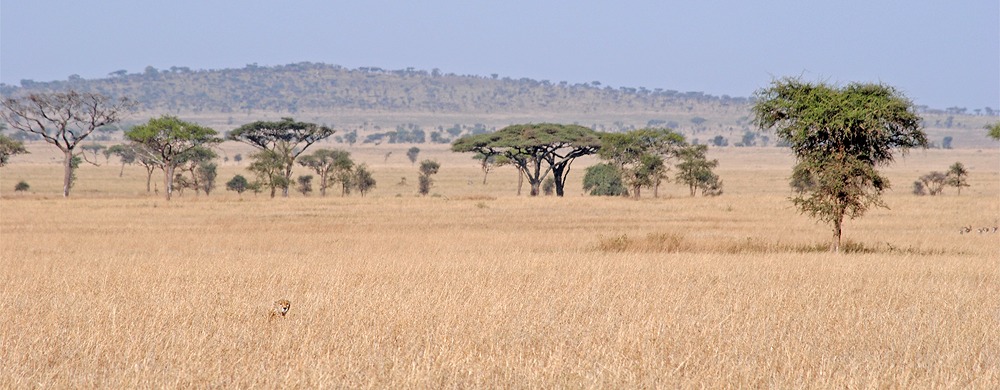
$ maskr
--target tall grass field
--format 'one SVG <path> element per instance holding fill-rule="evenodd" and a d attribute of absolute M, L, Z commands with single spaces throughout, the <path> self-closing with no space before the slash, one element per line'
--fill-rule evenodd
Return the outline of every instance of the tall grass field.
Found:
<path fill-rule="evenodd" d="M 54 147 L 32 142 L 29 155 L 16 156 L 0 172 L 0 388 L 223 388 L 1000 388 L 1000 233 L 977 231 L 1000 223 L 1000 149 L 914 150 L 884 170 L 894 185 L 884 198 L 889 209 L 876 209 L 844 225 L 844 253 L 828 253 L 832 229 L 799 213 L 788 199 L 792 157 L 780 148 L 711 148 L 709 157 L 718 159 L 725 192 L 719 197 L 689 197 L 687 188 L 668 182 L 654 199 L 647 190 L 641 200 L 587 196 L 580 187 L 585 168 L 598 161 L 584 158 L 573 164 L 565 198 L 517 196 L 517 175 L 511 167 L 498 168 L 485 177 L 472 157 L 425 145 L 419 158 L 439 160 L 442 167 L 428 196 L 417 195 L 417 166 L 405 158 L 406 144 L 348 148 L 357 162 L 367 162 L 379 184 L 370 194 L 342 196 L 335 186 L 326 197 L 293 193 L 287 198 L 224 191 L 224 183 L 249 163 L 222 162 L 216 192 L 197 195 L 189 190 L 165 202 L 160 172 L 152 176 L 156 193 L 145 193 L 145 171 L 99 158 L 100 166 L 83 165 L 70 198 L 61 198 L 61 165 Z M 967 166 L 971 187 L 934 196 L 913 196 L 911 183 L 927 171 L 944 171 L 957 160 Z M 270 319 L 267 311 L 278 298 L 292 302 L 287 316 Z M 220 155 L 250 152 L 227 142 Z M 29 191 L 12 191 L 21 180 L 30 184 Z"/>

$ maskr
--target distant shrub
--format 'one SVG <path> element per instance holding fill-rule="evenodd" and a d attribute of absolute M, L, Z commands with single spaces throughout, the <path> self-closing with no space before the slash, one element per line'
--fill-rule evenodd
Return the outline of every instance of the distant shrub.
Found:
<path fill-rule="evenodd" d="M 30 185 L 26 182 L 22 180 L 18 182 L 14 188 L 15 192 L 25 192 L 29 190 L 30 189 Z"/>

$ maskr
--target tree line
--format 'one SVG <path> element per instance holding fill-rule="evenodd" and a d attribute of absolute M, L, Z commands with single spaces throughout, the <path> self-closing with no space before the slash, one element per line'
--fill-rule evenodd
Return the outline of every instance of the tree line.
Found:
<path fill-rule="evenodd" d="M 790 182 L 797 194 L 790 199 L 801 212 L 833 225 L 832 251 L 839 251 L 844 219 L 861 217 L 871 207 L 886 207 L 881 197 L 891 184 L 878 170 L 912 148 L 930 146 L 913 103 L 892 87 L 879 84 L 852 83 L 844 87 L 807 83 L 797 79 L 781 79 L 758 91 L 752 111 L 755 123 L 761 131 L 773 130 L 778 138 L 790 148 L 796 159 Z M 667 128 L 649 128 L 620 133 L 603 133 L 578 125 L 545 123 L 511 125 L 495 132 L 462 136 L 452 143 L 452 152 L 473 153 L 487 175 L 494 166 L 513 165 L 530 186 L 530 196 L 539 195 L 548 182 L 557 196 L 563 196 L 573 162 L 579 157 L 596 154 L 606 162 L 590 168 L 584 184 L 593 191 L 638 197 L 643 188 L 657 189 L 667 177 L 667 160 L 676 159 L 677 181 L 689 186 L 692 197 L 699 187 L 706 196 L 721 193 L 722 182 L 712 171 L 719 162 L 705 158 L 706 146 L 686 143 L 683 136 Z M 284 118 L 278 122 L 258 121 L 241 126 L 227 135 L 227 139 L 246 143 L 256 148 L 250 170 L 258 177 L 254 184 L 235 178 L 226 185 L 240 191 L 254 185 L 268 188 L 273 198 L 279 188 L 287 197 L 295 161 L 319 174 L 323 194 L 333 178 L 347 191 L 349 180 L 362 194 L 375 183 L 363 165 L 355 167 L 342 152 L 319 149 L 309 156 L 304 154 L 311 145 L 335 134 L 333 128 Z M 14 129 L 38 135 L 64 153 L 64 196 L 69 196 L 75 164 L 87 154 L 75 150 L 96 128 L 117 122 L 135 104 L 127 99 L 113 100 L 104 95 L 71 91 L 35 94 L 3 100 L 0 115 Z M 132 143 L 117 150 L 128 150 L 151 173 L 156 168 L 162 169 L 168 201 L 177 180 L 187 180 L 175 172 L 179 168 L 190 173 L 196 191 L 212 178 L 211 147 L 222 141 L 215 130 L 164 115 L 127 131 L 125 135 Z M 420 192 L 426 195 L 441 165 L 433 161 L 423 161 L 420 168 Z M 965 187 L 965 169 L 960 162 L 932 182 Z M 7 163 L 9 155 L 26 152 L 22 145 L 5 138 L 0 140 L 0 165 Z M 989 137 L 1000 140 L 1000 122 L 986 127 Z M 299 178 L 299 189 L 305 194 L 311 179 Z M 408 158 L 415 164 L 419 149 L 408 150 Z M 922 180 L 922 187 L 939 193 L 929 180 Z"/>

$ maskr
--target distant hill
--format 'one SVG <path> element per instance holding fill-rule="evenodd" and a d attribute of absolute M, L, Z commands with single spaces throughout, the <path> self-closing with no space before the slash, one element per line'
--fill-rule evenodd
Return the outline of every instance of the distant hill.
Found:
<path fill-rule="evenodd" d="M 447 142 L 458 131 L 444 132 L 449 126 L 464 129 L 492 129 L 512 123 L 552 121 L 580 124 L 607 131 L 617 131 L 649 126 L 671 127 L 693 137 L 712 138 L 720 134 L 737 144 L 747 131 L 755 131 L 748 118 L 750 99 L 745 97 L 714 96 L 698 92 L 682 92 L 672 90 L 602 86 L 599 82 L 574 84 L 541 80 L 445 74 L 435 70 L 389 70 L 373 67 L 350 69 L 335 65 L 305 62 L 271 67 L 249 65 L 241 69 L 197 70 L 181 67 L 159 70 L 148 66 L 143 73 L 113 72 L 103 79 L 85 79 L 74 75 L 63 81 L 40 82 L 23 80 L 20 86 L 0 84 L 0 95 L 8 96 L 24 92 L 74 89 L 132 98 L 139 102 L 142 117 L 171 114 L 193 119 L 222 129 L 231 128 L 253 120 L 290 116 L 359 130 L 363 133 L 377 133 L 384 128 L 427 129 L 440 132 L 437 142 Z M 971 121 L 947 119 L 949 126 Z M 941 111 L 931 115 L 963 114 Z M 935 120 L 940 125 L 945 117 Z"/>

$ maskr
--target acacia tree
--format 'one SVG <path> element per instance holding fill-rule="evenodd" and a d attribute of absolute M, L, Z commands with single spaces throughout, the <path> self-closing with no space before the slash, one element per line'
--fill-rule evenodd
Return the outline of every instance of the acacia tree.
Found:
<path fill-rule="evenodd" d="M 503 156 L 527 178 L 531 188 L 530 195 L 535 197 L 539 194 L 541 183 L 551 171 L 553 175 L 557 196 L 563 196 L 566 179 L 570 171 L 572 162 L 579 157 L 596 153 L 601 147 L 600 134 L 584 126 L 547 123 L 512 125 L 495 132 L 461 137 L 452 143 L 452 151 L 481 153 L 485 156 Z"/>
<path fill-rule="evenodd" d="M 601 135 L 602 145 L 598 153 L 601 158 L 607 160 L 621 172 L 622 181 L 631 189 L 631 195 L 639 199 L 641 187 L 658 188 L 667 171 L 666 161 L 676 155 L 677 149 L 684 144 L 684 137 L 680 134 L 676 133 L 669 129 L 641 129 L 622 133 L 606 133 Z"/>
<path fill-rule="evenodd" d="M 440 168 L 440 164 L 436 161 L 432 160 L 423 160 L 420 165 L 418 178 L 419 180 L 418 190 L 421 195 L 427 195 L 430 191 L 430 189 L 433 184 L 432 175 L 437 174 Z"/>
<path fill-rule="evenodd" d="M 0 167 L 4 166 L 8 163 L 11 156 L 28 153 L 22 142 L 10 138 L 4 135 L 0 134 Z"/>
<path fill-rule="evenodd" d="M 996 122 L 996 123 L 989 125 L 986 126 L 987 131 L 987 135 L 995 140 L 1000 140 L 1000 122 Z"/>
<path fill-rule="evenodd" d="M 325 196 L 331 180 L 338 172 L 347 170 L 349 172 L 353 164 L 350 158 L 350 153 L 342 150 L 319 149 L 310 154 L 301 156 L 298 161 L 300 165 L 312 169 L 320 178 L 320 190 L 321 196 Z"/>
<path fill-rule="evenodd" d="M 269 159 L 269 163 L 280 163 L 279 169 L 286 183 L 291 183 L 292 170 L 296 158 L 303 153 L 313 144 L 329 137 L 335 133 L 333 129 L 312 123 L 297 122 L 287 117 L 278 122 L 258 121 L 244 125 L 230 132 L 227 139 L 237 141 L 244 142 L 270 154 L 264 154 L 258 153 L 257 156 L 263 156 Z M 284 185 L 281 192 L 284 197 L 288 197 L 288 185 Z"/>
<path fill-rule="evenodd" d="M 890 187 L 889 180 L 878 173 L 877 169 L 894 161 L 894 152 L 905 153 L 909 148 L 928 145 L 926 135 L 920 128 L 921 118 L 916 114 L 914 104 L 892 87 L 878 84 L 853 83 L 841 88 L 821 84 L 812 84 L 789 78 L 774 81 L 770 87 L 756 92 L 756 102 L 752 108 L 755 123 L 763 130 L 774 129 L 779 137 L 788 143 L 796 158 L 795 171 L 811 178 L 813 185 L 791 199 L 801 212 L 833 225 L 833 239 L 830 251 L 839 252 L 844 217 L 859 218 L 871 207 L 886 207 L 881 198 L 882 192 Z"/>
<path fill-rule="evenodd" d="M 701 189 L 704 195 L 720 195 L 722 183 L 718 176 L 711 170 L 718 166 L 718 160 L 708 160 L 706 156 L 708 145 L 689 145 L 679 149 L 677 155 L 680 162 L 675 166 L 678 170 L 676 176 L 676 180 L 681 183 L 688 185 L 690 192 L 690 196 L 695 196 L 697 189 Z"/>
<path fill-rule="evenodd" d="M 956 187 L 958 195 L 960 195 L 962 187 L 969 187 L 967 178 L 969 173 L 961 162 L 956 162 L 950 166 L 947 175 L 947 184 Z"/>
<path fill-rule="evenodd" d="M 420 152 L 419 148 L 414 146 L 408 149 L 406 154 L 408 159 L 411 161 L 411 165 L 415 163 L 417 159 Z"/>
<path fill-rule="evenodd" d="M 103 94 L 71 91 L 65 92 L 41 93 L 32 93 L 27 96 L 4 98 L 1 103 L 0 117 L 13 128 L 26 133 L 36 134 L 62 151 L 64 158 L 63 164 L 64 168 L 63 195 L 68 198 L 72 184 L 73 168 L 72 162 L 76 147 L 98 128 L 120 121 L 125 113 L 132 110 L 136 103 L 126 98 L 114 100 Z"/>
<path fill-rule="evenodd" d="M 156 162 L 164 172 L 165 197 L 169 202 L 174 188 L 175 170 L 178 165 L 191 159 L 191 151 L 197 148 L 204 149 L 222 141 L 220 138 L 215 137 L 216 131 L 210 128 L 183 121 L 174 116 L 164 116 L 151 119 L 145 124 L 136 126 L 125 132 L 125 137 L 134 142 L 144 146 L 140 151 L 149 159 Z"/>

